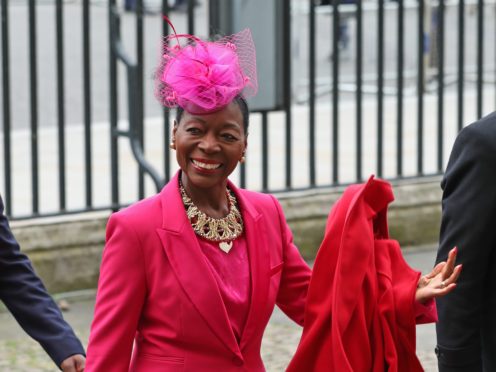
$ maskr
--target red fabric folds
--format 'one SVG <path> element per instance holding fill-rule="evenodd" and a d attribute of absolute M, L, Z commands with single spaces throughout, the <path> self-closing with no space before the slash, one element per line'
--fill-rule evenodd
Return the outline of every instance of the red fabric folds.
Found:
<path fill-rule="evenodd" d="M 325 236 L 315 262 L 307 299 L 303 333 L 297 351 L 288 368 L 288 372 L 303 371 L 347 371 L 414 372 L 423 370 L 415 354 L 415 324 L 414 297 L 420 273 L 412 270 L 404 260 L 398 242 L 389 239 L 387 224 L 387 205 L 394 200 L 390 183 L 371 178 L 366 184 L 350 186 L 330 212 L 328 219 Z"/>

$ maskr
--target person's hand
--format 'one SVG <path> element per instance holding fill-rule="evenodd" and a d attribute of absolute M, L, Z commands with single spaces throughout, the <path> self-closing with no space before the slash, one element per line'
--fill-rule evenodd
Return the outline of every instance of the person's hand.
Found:
<path fill-rule="evenodd" d="M 63 372 L 83 372 L 85 367 L 85 358 L 84 356 L 80 354 L 76 354 L 69 357 L 64 360 L 61 364 L 61 368 Z"/>
<path fill-rule="evenodd" d="M 457 254 L 457 249 L 455 246 L 449 253 L 447 261 L 443 261 L 436 265 L 430 273 L 420 278 L 418 284 L 415 296 L 416 301 L 423 303 L 432 298 L 444 296 L 455 289 L 457 280 L 460 274 L 463 265 L 457 265 L 455 268 L 455 262 Z"/>

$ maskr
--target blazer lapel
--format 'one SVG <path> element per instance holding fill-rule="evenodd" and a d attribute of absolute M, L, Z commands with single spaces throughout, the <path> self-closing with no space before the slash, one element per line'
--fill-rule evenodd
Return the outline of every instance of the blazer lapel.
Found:
<path fill-rule="evenodd" d="M 163 215 L 162 229 L 156 229 L 171 266 L 185 292 L 194 306 L 217 337 L 234 353 L 241 357 L 241 353 L 230 324 L 228 316 L 215 279 L 210 270 L 200 247 L 196 236 L 188 221 L 180 195 L 178 185 L 178 172 L 175 176 L 161 192 Z"/>
<path fill-rule="evenodd" d="M 263 311 L 266 307 L 270 277 L 269 270 L 270 272 L 267 247 L 267 235 L 264 223 L 264 216 L 256 210 L 248 198 L 230 182 L 229 186 L 235 193 L 241 208 L 245 229 L 245 234 L 250 265 L 251 283 L 251 294 L 250 307 L 246 322 L 242 334 L 240 344 L 241 349 L 246 345 L 247 341 L 251 339 L 253 334 L 261 323 L 259 318 L 265 316 Z"/>

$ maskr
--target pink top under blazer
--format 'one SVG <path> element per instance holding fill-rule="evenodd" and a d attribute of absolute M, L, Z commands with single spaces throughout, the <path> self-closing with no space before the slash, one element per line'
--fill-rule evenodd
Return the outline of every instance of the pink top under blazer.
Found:
<path fill-rule="evenodd" d="M 251 284 L 250 308 L 239 344 L 234 334 L 216 282 L 201 250 L 196 236 L 187 218 L 180 195 L 177 174 L 160 193 L 112 215 L 108 222 L 105 248 L 103 254 L 94 316 L 87 353 L 86 372 L 137 371 L 142 372 L 195 371 L 245 371 L 256 372 L 265 370 L 260 354 L 263 333 L 276 303 L 294 321 L 302 326 L 306 297 L 311 271 L 298 252 L 280 206 L 274 196 L 238 189 L 229 182 L 229 187 L 235 192 L 243 216 L 249 261 Z"/>

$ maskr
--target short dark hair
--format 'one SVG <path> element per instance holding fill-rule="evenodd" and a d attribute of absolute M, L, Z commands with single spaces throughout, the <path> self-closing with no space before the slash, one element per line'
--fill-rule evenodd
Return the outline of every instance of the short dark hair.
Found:
<path fill-rule="evenodd" d="M 237 95 L 232 101 L 237 103 L 242 113 L 243 125 L 246 136 L 248 134 L 249 122 L 249 111 L 248 104 L 246 100 L 243 96 L 239 95 Z M 178 106 L 176 110 L 176 116 L 175 121 L 179 124 L 180 121 L 184 112 L 184 110 L 182 107 Z"/>

